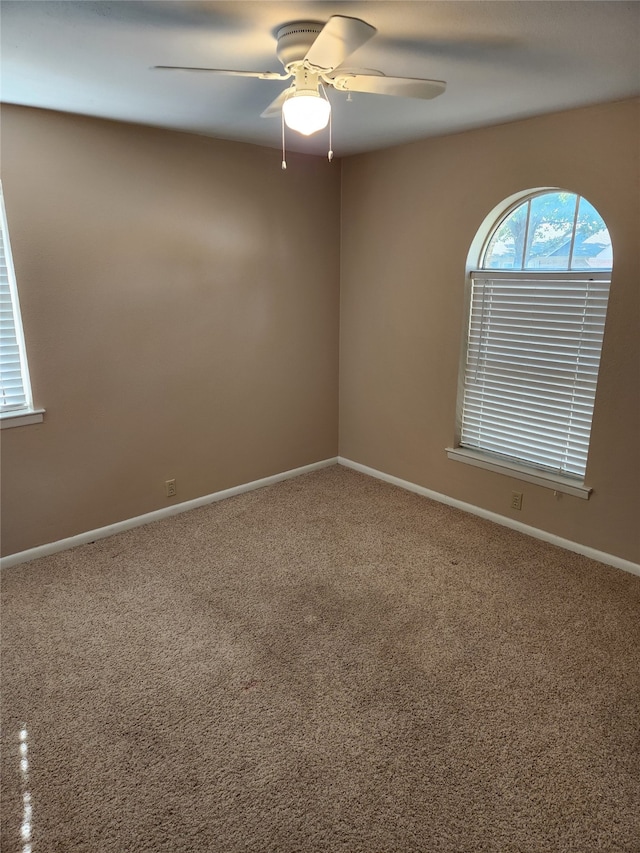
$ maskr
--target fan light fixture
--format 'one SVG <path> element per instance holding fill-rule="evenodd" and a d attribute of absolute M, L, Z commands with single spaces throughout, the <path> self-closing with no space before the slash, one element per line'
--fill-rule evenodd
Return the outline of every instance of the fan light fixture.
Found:
<path fill-rule="evenodd" d="M 330 103 L 317 92 L 314 94 L 305 91 L 295 93 L 286 100 L 282 107 L 286 126 L 306 136 L 311 135 L 326 127 L 329 121 L 331 109 Z"/>
<path fill-rule="evenodd" d="M 265 118 L 277 116 L 281 119 L 283 158 L 281 167 L 286 168 L 285 151 L 285 126 L 305 136 L 309 136 L 329 126 L 329 142 L 328 159 L 332 160 L 332 111 L 325 87 L 347 94 L 350 101 L 352 92 L 420 99 L 432 99 L 443 93 L 446 87 L 445 81 L 400 77 L 390 77 L 377 70 L 345 67 L 344 63 L 350 56 L 375 36 L 377 29 L 361 19 L 333 14 L 325 24 L 317 21 L 294 21 L 283 25 L 276 32 L 276 55 L 283 67 L 283 72 L 158 65 L 154 68 L 208 73 L 272 81 L 281 81 L 295 78 L 289 88 L 282 90 L 260 115 Z"/>

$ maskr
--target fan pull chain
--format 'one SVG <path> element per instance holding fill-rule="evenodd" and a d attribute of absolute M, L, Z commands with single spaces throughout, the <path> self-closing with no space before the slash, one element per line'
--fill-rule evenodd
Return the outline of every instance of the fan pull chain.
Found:
<path fill-rule="evenodd" d="M 332 110 L 330 110 L 329 117 L 329 140 L 328 161 L 331 162 L 333 158 L 334 153 L 332 147 Z M 319 80 L 319 84 L 325 99 L 330 104 L 324 84 Z"/>
<path fill-rule="evenodd" d="M 285 126 L 284 113 L 282 110 L 281 114 L 282 134 L 282 164 L 281 166 L 282 170 L 286 170 L 287 166 L 286 162 L 285 141 Z"/>

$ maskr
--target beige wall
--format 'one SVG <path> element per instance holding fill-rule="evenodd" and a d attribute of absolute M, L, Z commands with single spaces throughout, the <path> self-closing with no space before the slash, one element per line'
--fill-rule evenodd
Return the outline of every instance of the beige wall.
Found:
<path fill-rule="evenodd" d="M 638 244 L 640 233 L 638 143 L 640 131 L 637 101 L 578 110 L 412 144 L 381 152 L 350 158 L 343 163 L 341 306 L 340 454 L 354 461 L 562 537 L 629 560 L 640 561 L 640 522 L 639 307 L 640 262 Z M 565 188 L 583 195 L 599 209 L 609 228 L 614 246 L 614 270 L 586 481 L 594 490 L 589 502 L 563 494 L 558 500 L 552 491 L 448 459 L 444 449 L 455 441 L 456 392 L 464 311 L 465 265 L 471 242 L 486 216 L 505 198 L 521 190 L 548 186 Z M 525 493 L 522 512 L 508 509 L 511 490 Z"/>
<path fill-rule="evenodd" d="M 46 407 L 45 423 L 2 431 L 2 550 L 6 555 L 168 506 L 163 481 L 176 477 L 180 502 L 330 457 L 337 453 L 340 164 L 318 158 L 290 157 L 287 173 L 281 172 L 279 152 L 204 138 L 15 107 L 2 108 L 2 177 L 36 405 Z"/>
<path fill-rule="evenodd" d="M 2 551 L 12 553 L 167 506 L 164 479 L 177 477 L 179 502 L 332 456 L 337 453 L 338 287 L 341 278 L 340 355 L 340 454 L 346 458 L 579 543 L 630 560 L 639 561 L 639 315 L 638 104 L 628 101 L 434 139 L 342 161 L 342 209 L 339 163 L 293 156 L 284 175 L 276 152 L 250 146 L 15 107 L 2 108 L 2 172 L 36 403 L 47 408 L 44 424 L 2 431 Z M 473 237 L 489 212 L 511 193 L 542 186 L 559 186 L 585 195 L 603 215 L 614 239 L 614 273 L 587 477 L 595 492 L 588 502 L 447 459 L 444 448 L 454 442 L 456 389 L 464 311 L 465 263 Z M 511 490 L 525 492 L 522 512 L 508 509 Z"/>

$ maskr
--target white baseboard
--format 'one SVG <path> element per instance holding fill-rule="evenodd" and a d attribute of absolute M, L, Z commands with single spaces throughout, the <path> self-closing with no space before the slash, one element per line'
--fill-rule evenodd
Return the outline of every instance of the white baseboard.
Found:
<path fill-rule="evenodd" d="M 176 504 L 132 518 L 47 544 L 6 556 L 0 560 L 1 567 L 6 568 L 46 556 L 122 532 L 140 526 L 191 510 L 196 508 L 250 491 L 264 487 L 336 464 L 339 460 L 334 457 L 277 474 L 194 499 Z"/>
<path fill-rule="evenodd" d="M 338 457 L 338 463 L 344 466 L 439 502 L 449 505 L 536 538 L 588 557 L 592 559 L 636 575 L 640 576 L 640 564 L 600 551 L 519 522 L 515 520 L 464 502 L 369 467 L 342 457 Z"/>
<path fill-rule="evenodd" d="M 624 559 L 563 538 L 512 519 L 450 497 L 342 457 L 334 457 L 184 502 L 44 545 L 6 556 L 0 560 L 1 568 L 7 568 L 103 538 L 237 495 L 336 464 L 344 466 L 439 502 L 446 504 L 582 555 L 633 574 L 640 576 L 640 565 Z"/>

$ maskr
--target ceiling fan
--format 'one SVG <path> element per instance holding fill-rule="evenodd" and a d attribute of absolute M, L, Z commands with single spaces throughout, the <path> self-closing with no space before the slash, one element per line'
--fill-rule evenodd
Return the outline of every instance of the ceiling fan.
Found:
<path fill-rule="evenodd" d="M 371 69 L 346 68 L 343 64 L 348 57 L 377 33 L 376 28 L 359 19 L 337 15 L 332 17 L 325 23 L 302 21 L 286 24 L 277 31 L 277 57 L 284 67 L 283 73 L 269 71 L 263 72 L 208 68 L 158 65 L 157 69 L 192 71 L 256 78 L 266 80 L 285 80 L 293 78 L 291 85 L 279 94 L 262 113 L 262 117 L 282 115 L 284 135 L 284 123 L 293 130 L 308 136 L 326 127 L 330 120 L 331 106 L 327 97 L 325 86 L 347 93 L 358 92 L 423 99 L 431 99 L 443 93 L 447 85 L 444 81 L 401 77 L 390 77 Z"/>

